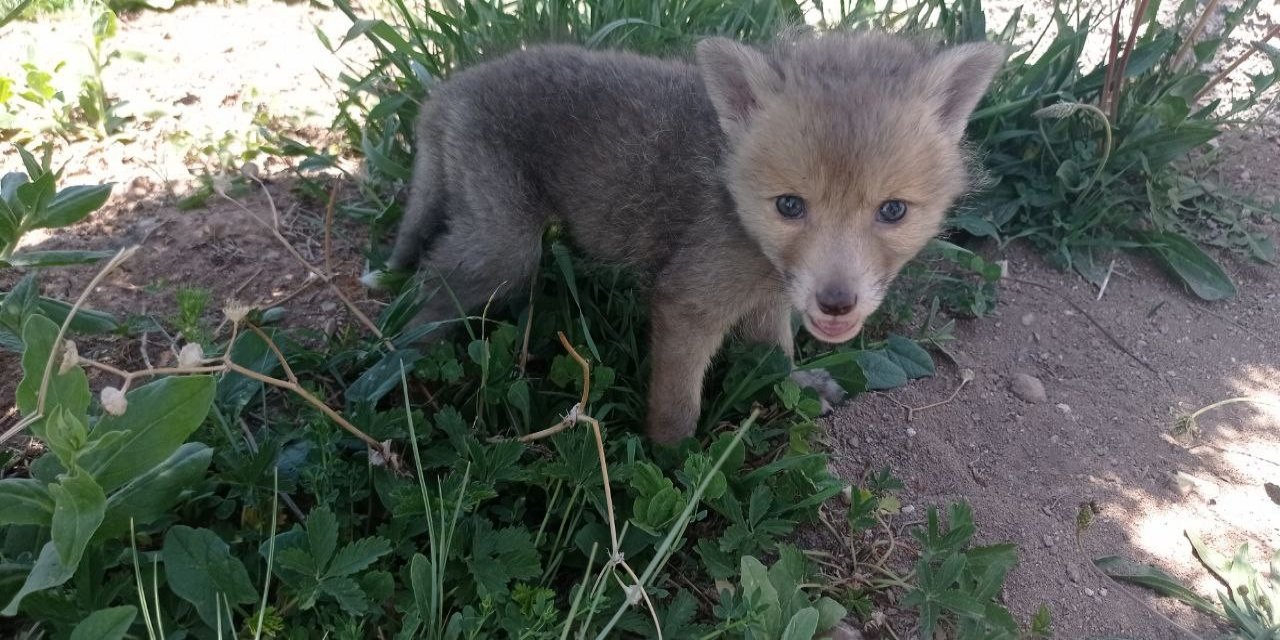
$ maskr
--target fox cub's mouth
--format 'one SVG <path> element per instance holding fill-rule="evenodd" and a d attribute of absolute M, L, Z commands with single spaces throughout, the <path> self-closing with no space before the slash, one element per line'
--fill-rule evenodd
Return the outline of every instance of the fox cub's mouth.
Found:
<path fill-rule="evenodd" d="M 853 338 L 860 332 L 863 322 L 861 318 L 845 317 L 834 318 L 829 316 L 825 317 L 811 313 L 805 313 L 805 325 L 810 334 L 821 341 L 833 344 L 843 343 Z"/>

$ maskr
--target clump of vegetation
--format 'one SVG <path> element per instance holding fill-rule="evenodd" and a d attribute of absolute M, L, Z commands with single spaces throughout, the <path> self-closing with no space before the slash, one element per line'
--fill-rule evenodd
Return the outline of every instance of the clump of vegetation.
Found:
<path fill-rule="evenodd" d="M 117 15 L 112 9 L 95 2 L 87 4 L 79 9 L 87 14 L 88 33 L 83 44 L 88 70 L 78 77 L 68 77 L 68 59 L 61 59 L 50 68 L 40 66 L 33 62 L 22 62 L 20 78 L 0 75 L 0 140 L 12 140 L 25 143 L 53 135 L 69 141 L 89 137 L 104 139 L 122 132 L 129 119 L 121 114 L 126 103 L 110 97 L 104 78 L 107 67 L 125 54 L 112 43 L 117 33 Z M 0 27 L 16 18 L 25 7 L 19 4 L 6 18 L 0 18 Z"/>

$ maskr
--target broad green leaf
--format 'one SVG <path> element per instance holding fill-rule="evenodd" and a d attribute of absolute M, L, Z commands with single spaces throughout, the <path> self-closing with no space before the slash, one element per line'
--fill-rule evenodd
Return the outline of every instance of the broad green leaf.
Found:
<path fill-rule="evenodd" d="M 361 538 L 345 546 L 339 551 L 326 571 L 326 576 L 331 578 L 351 575 L 365 569 L 380 557 L 392 551 L 391 544 L 385 538 L 377 537 Z"/>
<path fill-rule="evenodd" d="M 76 626 L 71 635 L 70 640 L 122 640 L 136 617 L 137 609 L 130 605 L 126 605 L 97 610 L 90 614 Z"/>
<path fill-rule="evenodd" d="M 347 388 L 345 396 L 348 403 L 376 403 L 389 392 L 401 384 L 401 370 L 412 373 L 414 364 L 424 355 L 417 349 L 401 349 L 385 354 L 382 359 L 368 369 Z"/>
<path fill-rule="evenodd" d="M 1166 267 L 1176 275 L 1200 298 L 1209 301 L 1214 301 L 1233 297 L 1236 293 L 1236 289 L 1229 277 L 1216 261 L 1204 252 L 1193 242 L 1179 234 L 1166 232 L 1148 232 L 1139 236 Z"/>
<path fill-rule="evenodd" d="M 779 595 L 769 578 L 767 569 L 759 560 L 752 556 L 743 556 L 740 561 L 740 574 L 744 600 L 754 606 L 765 606 L 765 618 L 767 627 L 776 630 L 780 622 L 779 617 L 781 613 Z"/>
<path fill-rule="evenodd" d="M 256 332 L 245 332 L 240 335 L 231 349 L 231 360 L 237 364 L 256 372 L 269 375 L 281 366 L 269 347 Z M 262 383 L 237 373 L 226 373 L 218 383 L 217 400 L 219 407 L 227 414 L 229 419 L 235 419 L 262 386 Z M 275 339 L 275 330 L 264 330 L 270 338 Z"/>
<path fill-rule="evenodd" d="M 130 518 L 139 526 L 148 524 L 166 515 L 182 494 L 202 479 L 211 462 L 213 450 L 204 444 L 192 442 L 184 444 L 168 459 L 115 492 L 108 498 L 106 515 L 98 533 L 99 538 L 112 537 L 127 531 Z"/>
<path fill-rule="evenodd" d="M 818 627 L 819 613 L 817 609 L 811 607 L 807 607 L 797 612 L 789 621 L 781 636 L 782 640 L 811 640 L 817 631 Z"/>
<path fill-rule="evenodd" d="M 78 222 L 103 205 L 111 194 L 112 184 L 90 186 L 74 186 L 65 188 L 59 191 L 42 210 L 33 212 L 35 217 L 28 219 L 26 229 L 65 227 Z"/>
<path fill-rule="evenodd" d="M 423 618 L 428 618 L 432 613 L 430 609 L 430 603 L 442 594 L 434 594 L 436 584 L 433 579 L 433 570 L 431 561 L 421 553 L 415 553 L 410 562 L 410 581 L 414 598 L 419 615 Z"/>
<path fill-rule="evenodd" d="M 45 423 L 45 439 L 50 449 L 66 468 L 72 468 L 77 456 L 86 444 L 88 434 L 87 427 L 79 418 L 73 416 L 66 408 L 60 406 L 53 409 Z"/>
<path fill-rule="evenodd" d="M 1185 124 L 1176 128 L 1162 128 L 1153 133 L 1130 140 L 1124 151 L 1142 154 L 1145 158 L 1149 169 L 1153 171 L 1160 169 L 1170 162 L 1183 156 L 1189 152 L 1219 135 L 1219 131 L 1211 124 Z"/>
<path fill-rule="evenodd" d="M 41 384 L 50 355 L 54 350 L 59 328 L 52 320 L 39 315 L 33 315 L 26 320 L 23 330 L 23 341 L 26 347 L 22 358 L 24 377 L 18 387 L 16 395 L 17 405 L 25 416 L 36 412 Z M 59 373 L 60 355 L 54 359 L 46 396 L 46 413 L 57 407 L 63 407 L 74 416 L 85 416 L 91 399 L 86 375 L 80 367 L 74 367 L 65 373 Z M 44 418 L 30 425 L 32 432 L 38 437 L 45 437 Z M 63 352 L 59 346 L 58 353 Z"/>
<path fill-rule="evenodd" d="M 104 416 L 90 434 L 91 444 L 81 455 L 80 463 L 108 492 L 149 471 L 170 457 L 203 422 L 211 406 L 215 389 L 215 381 L 210 375 L 162 378 L 126 394 L 128 409 L 123 416 Z M 105 438 L 105 433 L 124 432 L 125 437 Z"/>
<path fill-rule="evenodd" d="M 69 330 L 77 334 L 108 333 L 120 331 L 123 326 L 113 316 L 107 313 L 84 308 L 79 308 L 69 324 Z M 49 298 L 39 297 L 36 302 L 39 312 L 60 325 L 67 317 L 71 308 L 71 304 L 66 302 Z"/>
<path fill-rule="evenodd" d="M 115 255 L 115 251 L 32 251 L 13 255 L 6 259 L 1 261 L 11 267 L 24 268 L 42 268 L 93 263 Z"/>
<path fill-rule="evenodd" d="M 815 605 L 819 613 L 817 628 L 820 631 L 830 630 L 847 616 L 848 612 L 845 607 L 828 597 L 821 597 Z"/>
<path fill-rule="evenodd" d="M 21 588 L 14 596 L 4 610 L 0 611 L 0 615 L 11 616 L 16 615 L 21 601 L 29 594 L 58 586 L 66 582 L 74 575 L 76 567 L 63 565 L 58 559 L 59 554 L 51 540 L 44 545 L 36 561 Z"/>
<path fill-rule="evenodd" d="M 4 331 L 8 340 L 4 347 L 20 352 L 23 347 L 21 338 L 24 320 L 35 311 L 38 291 L 35 273 L 29 273 L 15 284 L 11 290 L 5 293 L 0 293 L 0 330 Z"/>
<path fill-rule="evenodd" d="M 1173 597 L 1207 614 L 1221 616 L 1221 612 L 1211 602 L 1184 586 L 1175 579 L 1156 567 L 1135 562 L 1119 556 L 1105 556 L 1094 560 L 1094 564 L 1105 574 L 1114 579 L 1147 587 L 1163 595 Z"/>
<path fill-rule="evenodd" d="M 12 478 L 0 480 L 0 519 L 0 525 L 19 524 L 31 524 L 45 526 L 50 524 L 54 509 L 53 499 L 45 485 L 38 480 L 30 478 Z"/>
<path fill-rule="evenodd" d="M 878 351 L 858 351 L 855 356 L 864 373 L 868 390 L 886 390 L 903 386 L 907 381 L 907 375 L 899 365 L 882 352 Z"/>
<path fill-rule="evenodd" d="M 102 488 L 90 477 L 80 471 L 64 477 L 59 483 L 49 485 L 48 489 L 54 501 L 54 509 L 51 521 L 51 535 L 61 563 L 67 567 L 73 568 L 78 565 L 85 549 L 104 518 L 106 505 L 106 498 Z"/>
<path fill-rule="evenodd" d="M 891 335 L 888 339 L 884 353 L 900 367 L 908 378 L 915 379 L 933 375 L 935 370 L 932 357 L 914 341 L 897 335 Z"/>
<path fill-rule="evenodd" d="M 230 550 L 227 544 L 213 531 L 178 525 L 171 528 L 166 535 L 162 551 L 166 578 L 172 591 L 195 606 L 200 617 L 211 629 L 217 626 L 217 599 L 220 595 L 233 604 L 253 604 L 257 599 L 257 593 L 243 564 Z"/>

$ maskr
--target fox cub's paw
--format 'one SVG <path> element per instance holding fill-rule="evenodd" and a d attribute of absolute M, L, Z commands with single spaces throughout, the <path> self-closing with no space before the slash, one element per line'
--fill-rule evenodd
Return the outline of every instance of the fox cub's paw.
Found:
<path fill-rule="evenodd" d="M 831 411 L 834 404 L 838 403 L 845 398 L 846 392 L 834 378 L 825 369 L 809 369 L 807 370 L 796 370 L 791 373 L 791 379 L 802 387 L 811 388 L 818 392 L 822 405 L 822 414 L 825 415 Z"/>

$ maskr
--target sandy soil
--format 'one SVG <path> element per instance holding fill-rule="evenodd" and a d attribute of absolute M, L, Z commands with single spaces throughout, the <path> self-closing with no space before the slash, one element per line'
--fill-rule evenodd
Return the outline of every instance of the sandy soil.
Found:
<path fill-rule="evenodd" d="M 1089 569 L 1090 558 L 1117 553 L 1159 565 L 1210 595 L 1216 588 L 1192 557 L 1182 530 L 1196 528 L 1220 551 L 1248 540 L 1258 559 L 1280 548 L 1280 510 L 1266 499 L 1262 483 L 1280 478 L 1280 410 L 1239 404 L 1204 415 L 1196 438 L 1171 434 L 1177 415 L 1234 395 L 1280 399 L 1280 273 L 1271 268 L 1231 263 L 1241 296 L 1224 304 L 1199 304 L 1142 259 L 1125 257 L 1102 300 L 1077 278 L 1048 268 L 1022 246 L 1008 251 L 1011 279 L 1003 285 L 996 317 L 959 324 L 958 341 L 948 347 L 959 364 L 942 363 L 939 376 L 888 394 L 865 396 L 838 411 L 829 425 L 838 470 L 851 479 L 888 464 L 907 484 L 903 502 L 917 511 L 963 498 L 972 502 L 983 541 L 1015 541 L 1022 559 L 1005 589 L 1009 605 L 1025 616 L 1042 602 L 1052 607 L 1059 638 L 1122 634 L 1136 638 L 1176 637 L 1165 622 Z M 344 321 L 344 309 L 322 286 L 303 287 L 308 273 L 265 229 L 269 200 L 257 189 L 235 203 L 213 197 L 208 207 L 183 213 L 173 199 L 205 172 L 229 168 L 227 156 L 253 155 L 257 118 L 264 114 L 303 140 L 324 145 L 336 100 L 332 79 L 342 67 L 313 36 L 317 25 L 336 42 L 349 26 L 342 16 L 310 7 L 251 0 L 234 6 L 204 4 L 122 20 L 118 47 L 146 53 L 145 64 L 122 59 L 108 68 L 106 82 L 113 94 L 134 104 L 129 143 L 85 141 L 60 145 L 57 157 L 67 163 L 67 183 L 113 181 L 119 185 L 106 209 L 72 230 L 34 239 L 41 248 L 114 248 L 145 240 L 144 250 L 93 293 L 92 305 L 121 314 L 169 316 L 179 287 L 198 286 L 211 291 L 211 318 L 226 298 L 285 307 L 292 322 L 325 331 Z M 1280 134 L 1272 123 L 1228 138 L 1224 172 L 1233 183 L 1272 201 L 1280 194 Z M 258 158 L 287 236 L 308 260 L 320 264 L 323 204 L 290 196 L 286 161 Z M 22 61 L 31 42 L 75 41 L 83 26 L 69 21 L 53 28 L 18 24 L 0 38 L 0 61 Z M 336 233 L 335 257 L 343 288 L 372 310 L 356 285 L 364 240 L 359 231 Z M 45 294 L 65 298 L 79 292 L 92 268 L 49 271 L 43 281 Z M 140 360 L 137 341 L 103 340 L 94 344 L 96 358 L 128 367 Z M 5 413 L 18 374 L 17 357 L 0 352 L 0 430 L 13 418 Z M 1208 620 L 1131 588 L 1124 590 L 1186 626 L 1205 631 Z M 1008 381 L 1017 372 L 1036 376 L 1048 390 L 1046 402 L 1029 403 L 1011 394 Z M 950 404 L 919 413 L 909 423 L 902 405 L 919 406 L 943 399 L 956 387 L 962 367 L 977 376 Z M 1092 501 L 1101 509 L 1077 550 L 1074 523 L 1079 504 Z M 155 334 L 150 358 L 162 361 L 169 341 Z M 76 49 L 50 45 L 31 49 L 36 57 Z M 17 167 L 16 156 L 0 150 L 0 166 Z M 369 52 L 357 46 L 342 49 L 357 62 Z M 0 290 L 17 276 L 0 273 Z"/>

